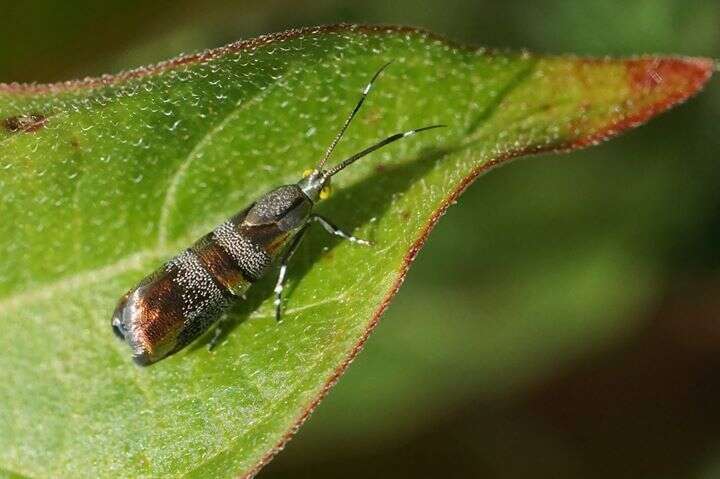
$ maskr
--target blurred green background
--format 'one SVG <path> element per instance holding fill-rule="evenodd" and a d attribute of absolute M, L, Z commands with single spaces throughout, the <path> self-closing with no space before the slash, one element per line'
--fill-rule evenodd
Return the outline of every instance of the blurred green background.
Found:
<path fill-rule="evenodd" d="M 405 285 L 357 360 L 297 436 L 260 477 L 476 477 L 493 478 L 720 478 L 720 82 L 716 77 L 702 95 L 661 118 L 606 145 L 568 155 L 518 161 L 482 177 L 443 218 L 414 266 Z M 117 71 L 291 27 L 341 22 L 406 24 L 425 27 L 453 39 L 479 45 L 550 53 L 607 54 L 672 53 L 720 58 L 720 3 L 716 0 L 606 0 L 602 2 L 551 0 L 524 3 L 495 0 L 368 1 L 188 1 L 88 0 L 8 2 L 0 0 L 0 81 L 55 81 Z"/>

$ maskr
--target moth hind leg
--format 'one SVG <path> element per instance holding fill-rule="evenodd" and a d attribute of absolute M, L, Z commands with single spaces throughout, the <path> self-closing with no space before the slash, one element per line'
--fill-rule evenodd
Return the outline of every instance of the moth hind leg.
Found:
<path fill-rule="evenodd" d="M 227 313 L 223 313 L 213 328 L 213 334 L 212 338 L 208 341 L 207 346 L 207 351 L 213 351 L 220 343 L 224 338 L 225 335 L 223 334 L 225 331 L 224 326 L 229 323 L 229 318 Z"/>

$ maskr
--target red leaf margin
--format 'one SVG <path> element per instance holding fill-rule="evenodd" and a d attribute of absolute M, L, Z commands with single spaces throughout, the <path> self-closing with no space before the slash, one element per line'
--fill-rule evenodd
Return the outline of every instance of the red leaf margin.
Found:
<path fill-rule="evenodd" d="M 406 254 L 392 286 L 376 310 L 362 335 L 346 357 L 328 378 L 320 392 L 306 407 L 272 449 L 266 453 L 254 467 L 239 477 L 243 479 L 251 479 L 281 451 L 339 379 L 360 351 L 403 283 L 411 265 L 427 240 L 430 233 L 447 210 L 479 176 L 502 164 L 519 157 L 547 153 L 565 153 L 598 144 L 646 122 L 655 116 L 685 101 L 699 92 L 712 76 L 715 70 L 715 63 L 712 59 L 691 57 L 654 57 L 646 56 L 626 60 L 631 91 L 646 92 L 663 84 L 658 79 L 670 79 L 685 83 L 684 88 L 670 91 L 659 101 L 649 104 L 633 114 L 608 124 L 592 133 L 569 142 L 547 146 L 525 148 L 506 153 L 475 168 L 461 180 L 428 219 L 424 227 Z M 425 30 L 406 27 L 386 27 L 337 25 L 328 27 L 332 31 L 359 31 L 379 33 L 411 33 L 430 36 L 451 46 L 466 49 L 470 47 L 460 45 Z M 610 59 L 598 59 L 578 58 L 580 62 L 606 62 Z"/>
<path fill-rule="evenodd" d="M 645 56 L 625 60 L 631 92 L 646 93 L 668 83 L 668 78 L 683 87 L 668 91 L 656 101 L 646 105 L 630 115 L 609 123 L 589 134 L 568 142 L 546 146 L 524 148 L 506 153 L 475 168 L 461 180 L 430 216 L 422 230 L 404 257 L 393 284 L 372 316 L 366 329 L 345 358 L 326 380 L 318 395 L 304 407 L 291 426 L 274 446 L 248 471 L 237 477 L 245 479 L 252 478 L 280 452 L 335 384 L 360 351 L 404 281 L 411 265 L 427 240 L 430 233 L 447 210 L 478 177 L 499 165 L 521 156 L 568 152 L 598 144 L 644 123 L 653 117 L 688 99 L 700 91 L 713 75 L 716 65 L 712 59 L 687 57 L 661 57 Z M 301 28 L 257 37 L 199 53 L 181 56 L 171 60 L 113 75 L 47 84 L 0 83 L 0 93 L 27 95 L 54 94 L 83 89 L 92 89 L 123 84 L 130 80 L 158 74 L 187 65 L 205 62 L 234 52 L 252 50 L 263 46 L 282 43 L 302 36 L 323 35 L 330 33 L 404 34 L 417 35 L 436 40 L 457 49 L 476 52 L 476 48 L 456 43 L 441 36 L 419 28 L 400 26 L 339 24 L 325 26 Z M 613 60 L 566 56 L 582 63 L 602 63 Z M 483 53 L 492 54 L 491 50 L 482 48 Z"/>

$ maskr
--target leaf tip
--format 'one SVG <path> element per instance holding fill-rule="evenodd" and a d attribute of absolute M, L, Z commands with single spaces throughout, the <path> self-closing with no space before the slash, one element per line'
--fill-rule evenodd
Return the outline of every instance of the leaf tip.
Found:
<path fill-rule="evenodd" d="M 660 58 L 656 57 L 647 57 L 631 60 L 627 62 L 628 79 L 633 92 L 644 94 L 653 93 L 665 94 L 676 100 L 682 100 L 699 91 L 709 79 L 717 68 L 716 62 L 709 58 L 675 57 Z"/>
<path fill-rule="evenodd" d="M 643 124 L 659 114 L 689 99 L 702 89 L 716 70 L 716 61 L 708 58 L 694 57 L 641 57 L 623 61 L 628 89 L 627 108 L 615 118 L 602 125 L 597 125 L 593 131 L 574 140 L 564 150 L 572 150 L 597 144 L 630 129 Z"/>

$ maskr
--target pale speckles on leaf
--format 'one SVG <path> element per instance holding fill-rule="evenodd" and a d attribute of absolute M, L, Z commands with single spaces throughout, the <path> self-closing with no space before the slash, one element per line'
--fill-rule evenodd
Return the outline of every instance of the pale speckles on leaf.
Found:
<path fill-rule="evenodd" d="M 521 154 L 584 146 L 639 123 L 697 91 L 713 69 L 703 60 L 670 59 L 662 63 L 635 61 L 633 81 L 626 62 L 477 52 L 410 29 L 341 26 L 268 36 L 111 77 L 60 85 L 0 86 L 0 118 L 22 118 L 0 126 L 0 216 L 0 250 L 0 312 L 4 330 L 0 337 L 0 466 L 36 477 L 183 475 L 234 477 L 255 470 L 289 434 L 356 353 L 389 300 L 433 224 L 476 175 L 495 164 Z M 272 309 L 270 294 L 261 285 L 233 309 L 226 343 L 210 355 L 202 348 L 186 350 L 147 371 L 137 372 L 112 334 L 108 320 L 119 297 L 132 285 L 263 193 L 299 179 L 303 171 L 316 164 L 376 67 L 395 58 L 333 156 L 342 159 L 390 134 L 434 123 L 450 124 L 447 129 L 416 136 L 367 159 L 337 178 L 334 196 L 318 207 L 339 225 L 375 242 L 371 251 L 314 234 L 300 249 L 288 271 L 291 308 L 282 324 L 256 317 Z M 31 115 L 47 112 L 47 122 Z"/>

